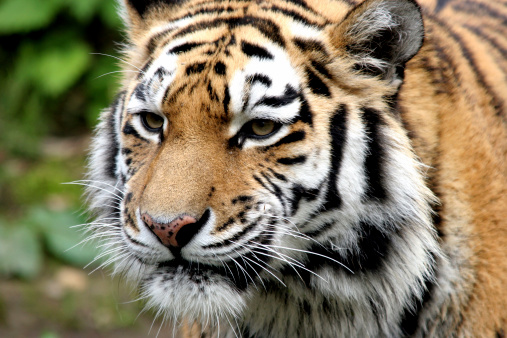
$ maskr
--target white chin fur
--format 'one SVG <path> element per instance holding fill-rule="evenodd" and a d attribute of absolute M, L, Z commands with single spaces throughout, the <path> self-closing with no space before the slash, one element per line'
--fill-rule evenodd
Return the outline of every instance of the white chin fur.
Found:
<path fill-rule="evenodd" d="M 242 312 L 245 306 L 247 294 L 240 295 L 222 276 L 211 274 L 204 278 L 192 277 L 187 273 L 175 271 L 166 272 L 159 270 L 151 273 L 142 283 L 141 289 L 143 298 L 147 298 L 147 307 L 153 308 L 166 319 L 171 320 L 175 323 L 179 323 L 183 318 L 191 322 L 200 322 L 203 327 L 215 327 L 222 323 L 233 322 Z"/>

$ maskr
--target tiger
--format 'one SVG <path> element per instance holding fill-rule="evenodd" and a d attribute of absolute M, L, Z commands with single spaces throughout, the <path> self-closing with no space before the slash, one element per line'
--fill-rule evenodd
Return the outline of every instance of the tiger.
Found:
<path fill-rule="evenodd" d="M 507 0 L 464 0 L 122 0 L 117 4 L 125 25 L 126 41 L 122 47 L 121 87 L 111 106 L 102 111 L 91 145 L 86 192 L 95 220 L 87 227 L 99 241 L 113 272 L 134 283 L 145 302 L 167 324 L 168 335 L 243 337 L 504 337 L 507 329 Z"/>

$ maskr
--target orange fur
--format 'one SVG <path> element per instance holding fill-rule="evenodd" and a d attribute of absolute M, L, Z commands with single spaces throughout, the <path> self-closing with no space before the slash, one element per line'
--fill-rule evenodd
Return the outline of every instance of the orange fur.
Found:
<path fill-rule="evenodd" d="M 507 330 L 507 66 L 505 51 L 507 47 L 507 1 L 451 1 L 440 10 L 437 0 L 420 0 L 425 24 L 425 38 L 423 47 L 407 65 L 397 104 L 402 125 L 406 130 L 415 153 L 427 167 L 427 184 L 440 200 L 439 221 L 434 224 L 440 234 L 440 244 L 450 261 L 461 273 L 452 286 L 459 291 L 458 296 L 443 303 L 436 318 L 441 322 L 448 321 L 456 336 L 493 337 Z M 200 215 L 208 205 L 220 211 L 217 215 L 220 224 L 241 211 L 241 205 L 229 203 L 236 195 L 254 191 L 251 173 L 259 164 L 268 165 L 275 154 L 256 149 L 238 150 L 227 147 L 226 126 L 230 121 L 223 115 L 223 93 L 231 78 L 215 79 L 214 83 L 219 100 L 213 101 L 201 79 L 202 74 L 188 76 L 181 66 L 164 106 L 164 113 L 172 119 L 162 148 L 136 147 L 136 140 L 124 137 L 124 144 L 133 149 L 138 161 L 151 164 L 136 172 L 129 184 L 134 194 L 131 203 L 162 217 L 169 205 L 172 212 Z M 311 0 L 306 1 L 319 15 L 308 12 L 293 4 L 273 0 L 281 7 L 295 11 L 319 24 L 330 20 L 328 46 L 337 59 L 330 67 L 337 81 L 329 84 L 334 96 L 350 106 L 360 107 L 365 104 L 381 110 L 387 110 L 385 99 L 397 91 L 397 86 L 375 78 L 366 78 L 350 72 L 351 61 L 347 59 L 342 21 L 351 7 L 346 2 Z M 197 0 L 178 7 L 161 6 L 152 10 L 141 20 L 134 12 L 129 13 L 131 24 L 129 32 L 132 46 L 126 53 L 129 62 L 140 69 L 149 58 L 157 58 L 172 33 L 158 36 L 151 29 L 160 23 L 180 18 L 203 0 Z M 313 142 L 325 144 L 331 142 L 325 130 L 330 116 L 324 113 L 315 116 L 316 133 L 312 134 L 305 125 L 296 123 L 292 129 L 307 130 Z M 271 2 L 232 2 L 228 5 L 239 13 L 257 12 Z M 330 112 L 336 103 L 324 98 L 308 95 L 314 111 Z M 295 68 L 300 69 L 308 62 L 309 56 L 289 45 L 287 49 Z M 228 68 L 241 69 L 247 61 L 244 55 L 232 48 L 233 57 L 226 64 Z M 218 27 L 199 33 L 191 38 L 211 40 L 222 35 L 226 28 Z M 267 11 L 264 15 L 279 23 L 284 37 L 290 40 L 290 31 L 285 28 L 285 16 Z M 228 41 L 222 41 L 206 62 L 221 60 L 219 55 L 226 47 Z M 256 33 L 247 27 L 237 31 L 237 38 L 248 37 Z M 129 92 L 133 92 L 134 75 L 128 75 L 123 81 Z M 429 336 L 441 333 L 432 331 L 441 323 L 424 323 Z M 399 122 L 396 117 L 386 117 L 386 123 L 396 129 Z M 312 152 L 310 143 L 301 146 L 300 153 Z M 256 42 L 261 45 L 270 39 L 258 35 Z M 186 335 L 195 337 L 196 329 L 184 329 Z M 281 149 L 275 156 L 282 155 L 290 151 Z M 309 53 L 319 59 L 318 50 Z M 216 228 L 216 235 L 220 237 L 222 229 Z"/>

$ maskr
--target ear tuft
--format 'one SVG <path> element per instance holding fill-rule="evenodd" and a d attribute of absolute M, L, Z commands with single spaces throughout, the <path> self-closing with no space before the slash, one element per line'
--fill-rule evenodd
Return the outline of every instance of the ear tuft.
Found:
<path fill-rule="evenodd" d="M 117 0 L 119 7 L 119 13 L 125 23 L 127 31 L 131 40 L 134 40 L 136 36 L 142 36 L 145 29 L 147 28 L 146 23 L 152 15 L 156 15 L 162 13 L 167 14 L 171 13 L 171 8 L 183 4 L 186 0 Z M 162 11 L 164 8 L 170 10 L 167 12 Z M 169 14 L 168 18 L 170 18 Z"/>
<path fill-rule="evenodd" d="M 142 18 L 148 10 L 155 7 L 163 5 L 177 5 L 185 2 L 181 0 L 124 0 L 128 8 L 130 13 L 137 15 Z"/>
<path fill-rule="evenodd" d="M 333 40 L 338 47 L 345 48 L 347 54 L 355 60 L 355 68 L 365 74 L 379 76 L 386 80 L 393 81 L 403 76 L 403 70 L 406 62 L 410 60 L 418 51 L 422 45 L 424 34 L 423 23 L 419 6 L 412 0 L 367 0 L 352 10 L 342 22 L 333 31 Z"/>

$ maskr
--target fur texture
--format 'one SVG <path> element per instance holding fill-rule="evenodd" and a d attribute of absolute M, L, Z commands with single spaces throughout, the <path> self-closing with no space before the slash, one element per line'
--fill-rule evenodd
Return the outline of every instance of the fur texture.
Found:
<path fill-rule="evenodd" d="M 502 337 L 507 327 L 507 165 L 506 100 L 507 94 L 507 1 L 420 1 L 421 8 L 413 0 L 322 1 L 318 0 L 220 1 L 127 1 L 119 3 L 130 41 L 125 49 L 123 88 L 112 105 L 101 114 L 90 159 L 88 196 L 98 220 L 89 226 L 103 242 L 116 270 L 137 283 L 147 304 L 172 323 L 183 323 L 184 333 L 250 337 Z M 156 235 L 179 219 L 195 219 L 174 237 L 181 245 L 167 246 Z M 160 227 L 157 234 L 145 220 Z"/>

